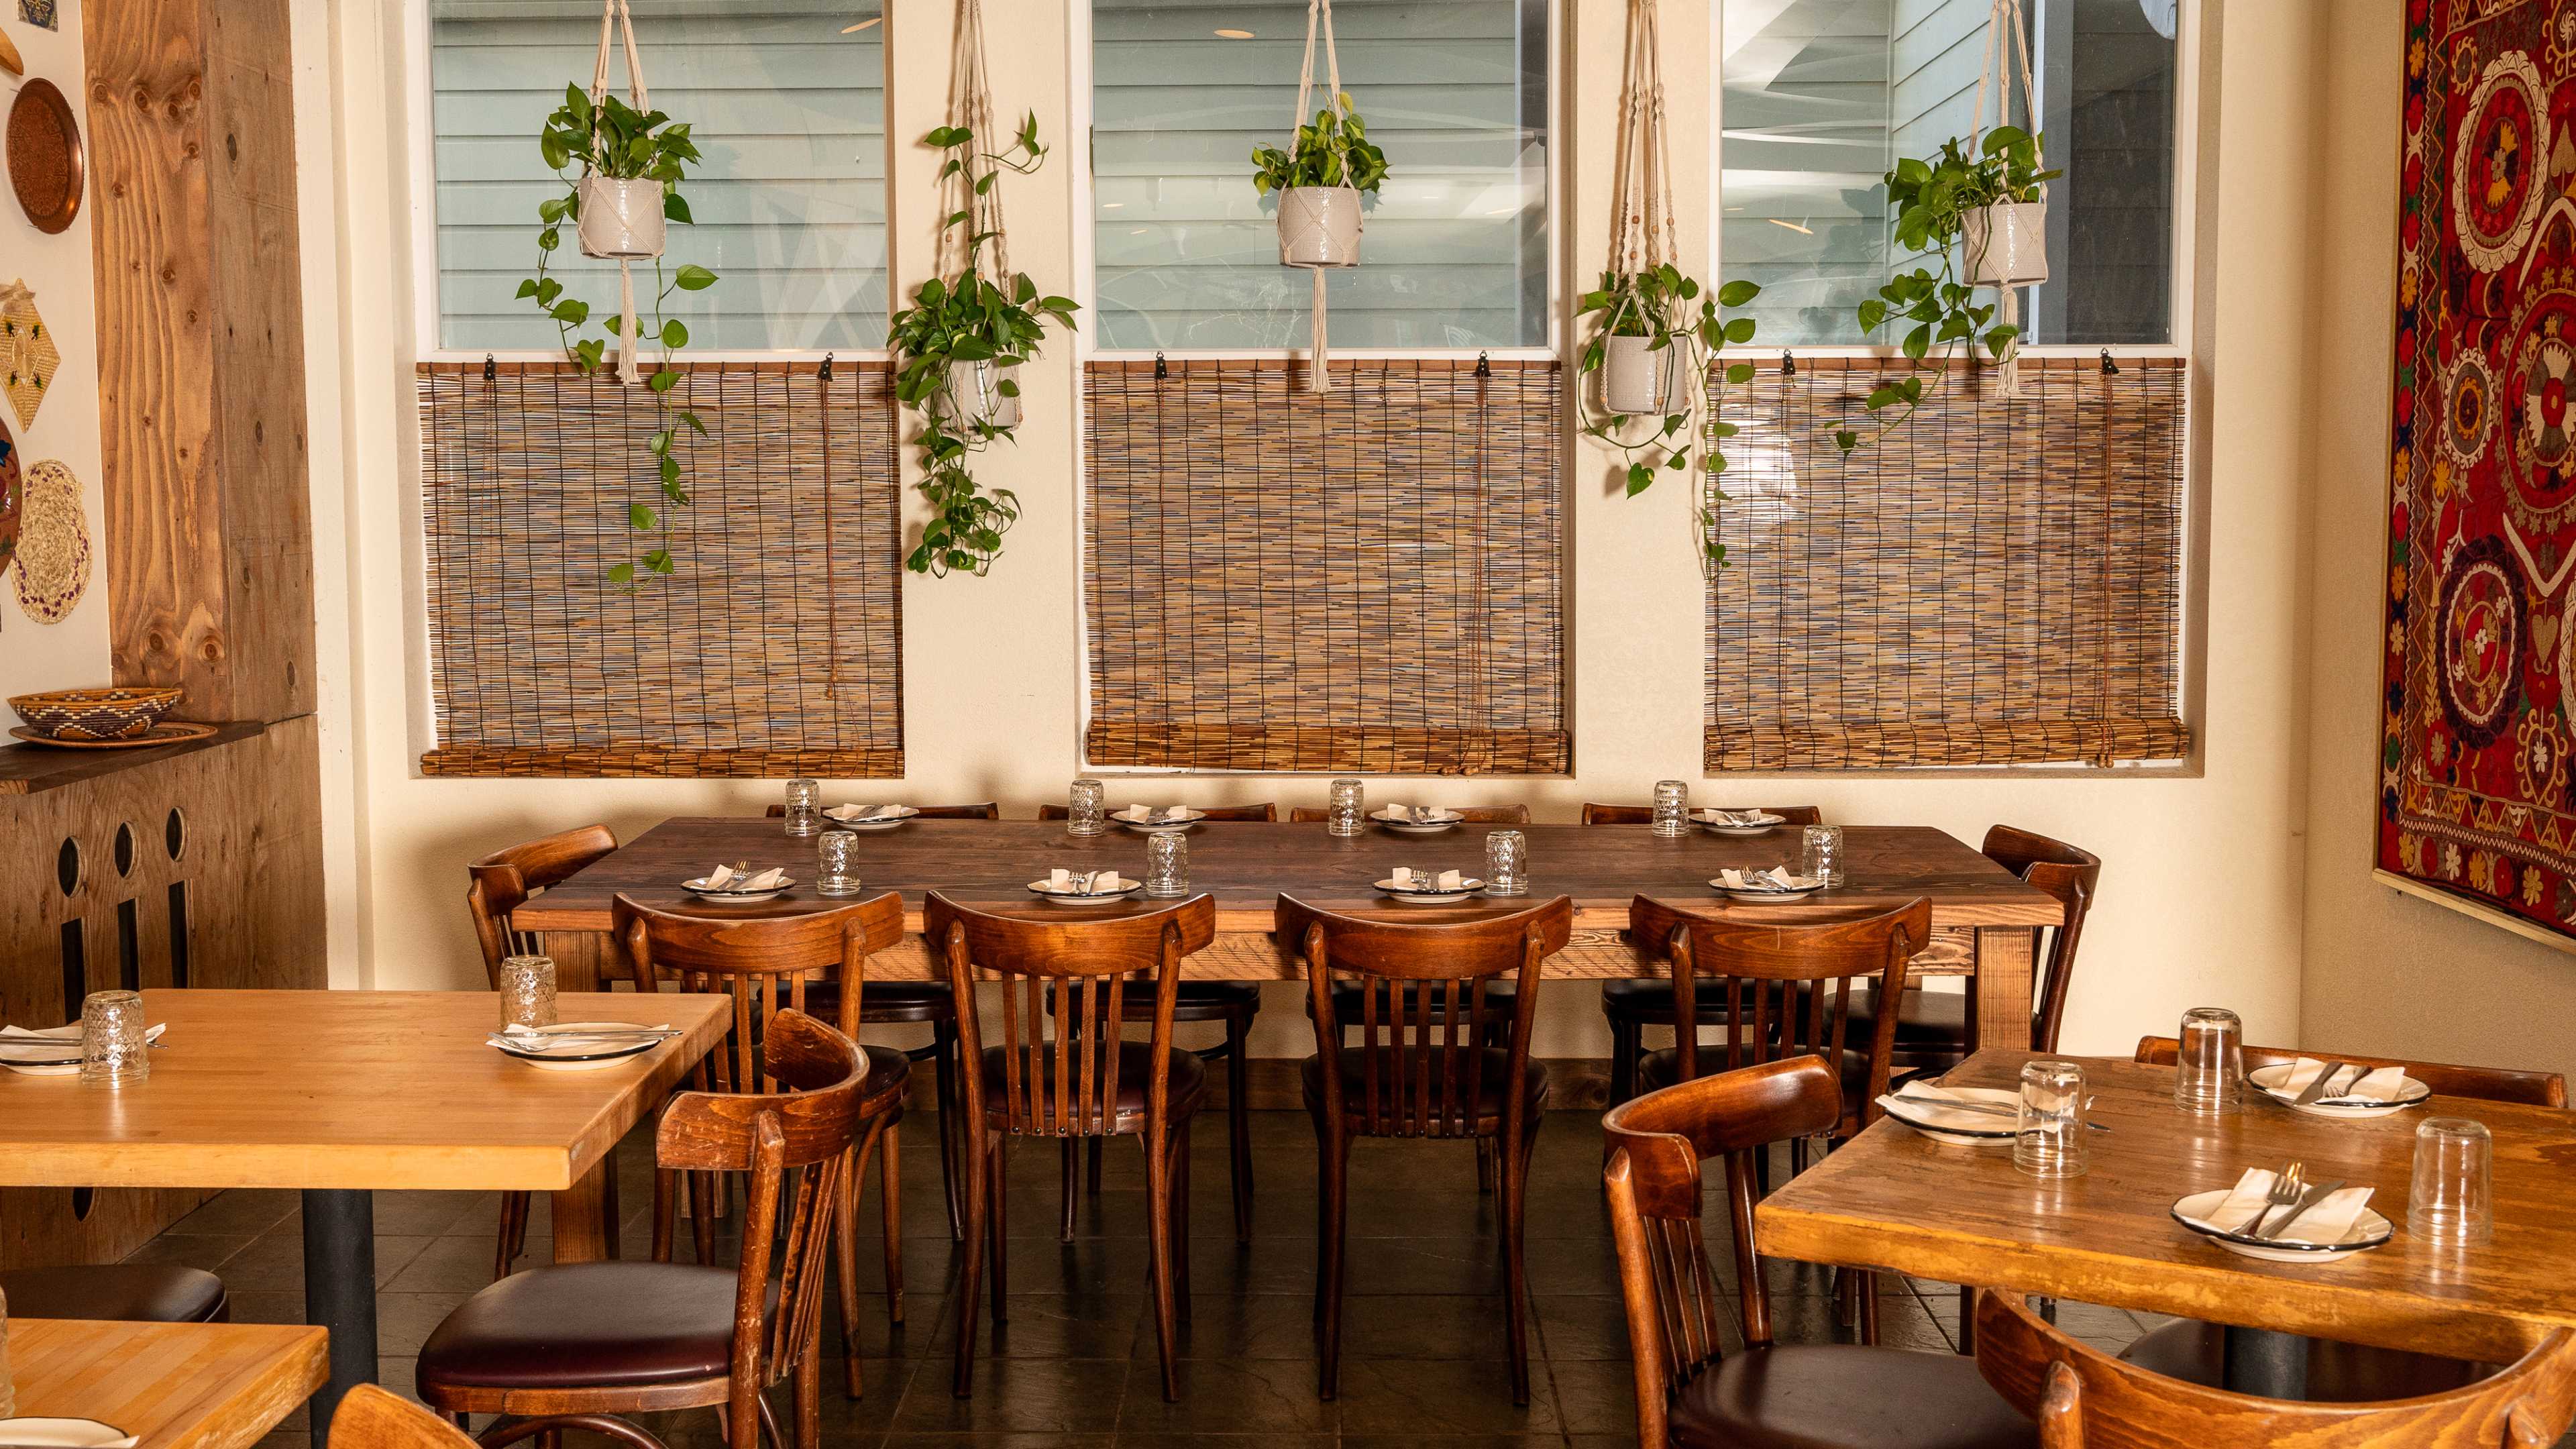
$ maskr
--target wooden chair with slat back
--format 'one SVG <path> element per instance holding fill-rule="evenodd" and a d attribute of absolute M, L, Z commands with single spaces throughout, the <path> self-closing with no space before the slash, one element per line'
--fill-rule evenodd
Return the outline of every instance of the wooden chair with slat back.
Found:
<path fill-rule="evenodd" d="M 1956 1356 L 1843 1344 L 1775 1344 L 1768 1281 L 1757 1254 L 1753 1161 L 1780 1141 L 1796 1141 L 1830 1129 L 1846 1115 L 1837 1072 L 1819 1056 L 1799 1055 L 1697 1077 L 1614 1106 L 1604 1117 L 1606 1192 L 1632 1354 L 1641 1446 L 1861 1446 L 2022 1449 L 2033 1442 L 2033 1428 Z M 1743 1352 L 1721 1352 L 1730 1317 L 1703 1234 L 1703 1160 L 1722 1157 Z"/>
<path fill-rule="evenodd" d="M 797 1449 L 821 1449 L 819 1348 L 821 1304 L 833 1227 L 863 1125 L 866 1057 L 848 1036 L 799 1011 L 783 1010 L 770 1019 L 754 1079 L 776 1083 L 782 1093 L 681 1093 L 663 1111 L 656 1134 L 657 1181 L 667 1186 L 679 1174 L 717 1174 L 749 1181 L 736 1267 L 670 1262 L 669 1217 L 658 1213 L 653 1262 L 607 1261 L 537 1267 L 486 1287 L 448 1315 L 423 1345 L 417 1364 L 418 1395 L 432 1408 L 459 1417 L 475 1413 L 507 1416 L 480 1441 L 492 1447 L 575 1428 L 603 1434 L 639 1449 L 662 1449 L 662 1442 L 623 1415 L 713 1406 L 725 1410 L 730 1449 L 760 1449 L 763 1437 L 780 1442 L 762 1390 L 793 1373 Z"/>
<path fill-rule="evenodd" d="M 992 1318 L 1003 1323 L 1007 1307 L 1005 1147 L 1012 1138 L 1136 1136 L 1144 1152 L 1147 1178 L 1147 1229 L 1164 1398 L 1178 1399 L 1176 1316 L 1188 1293 L 1187 1210 L 1189 1123 L 1205 1092 L 1205 1071 L 1196 1055 L 1172 1046 L 1180 962 L 1215 939 L 1215 900 L 1204 894 L 1167 905 L 1131 905 L 1076 920 L 1032 918 L 971 908 L 933 890 L 925 899 L 924 925 L 961 1005 L 968 1127 L 982 1134 L 967 1155 L 968 1234 L 954 1307 L 957 1342 L 952 1391 L 964 1398 L 971 1390 L 981 1283 L 990 1256 Z M 986 1047 L 977 983 L 998 984 L 1000 1040 Z M 1152 1006 L 1141 1023 L 1131 1014 L 1137 982 L 1151 982 Z M 1149 1028 L 1146 1042 L 1125 1039 L 1130 1022 Z"/>
<path fill-rule="evenodd" d="M 2265 1449 L 2288 1443 L 2307 1449 L 2363 1449 L 2367 1446 L 2404 1445 L 2414 1449 L 2543 1449 L 2557 1442 L 2576 1413 L 2576 1329 L 2553 1329 L 2516 1363 L 2478 1382 L 2423 1396 L 2380 1395 L 2376 1401 L 2330 1403 L 2253 1397 L 2167 1377 L 2087 1345 L 2046 1322 L 2017 1295 L 1989 1291 L 1978 1296 L 1976 1367 L 2001 1396 L 2036 1421 L 2041 1449 Z"/>
<path fill-rule="evenodd" d="M 470 862 L 467 902 L 491 989 L 498 991 L 503 960 L 512 954 L 544 954 L 533 936 L 515 930 L 511 916 L 522 904 L 619 849 L 615 834 L 603 824 L 561 832 L 500 850 Z M 496 1236 L 494 1278 L 504 1277 L 524 1250 L 531 1196 L 525 1192 L 503 1193 Z M 617 1221 L 613 1162 L 601 1176 L 609 1194 L 605 1207 L 610 1222 Z"/>
<path fill-rule="evenodd" d="M 1672 986 L 1668 979 L 1652 977 L 1604 981 L 1601 986 L 1601 1005 L 1612 1035 L 1610 1100 L 1614 1103 L 1627 1100 L 1637 1092 L 1637 1069 L 1645 1053 L 1643 1036 L 1646 1026 L 1674 1026 Z M 1583 825 L 1651 825 L 1653 806 L 1585 803 L 1581 815 Z M 1823 823 L 1822 808 L 1810 805 L 1760 807 L 1783 820 L 1782 831 Z M 1702 1004 L 1700 1026 L 1721 1025 L 1723 1004 L 1711 1001 Z"/>
<path fill-rule="evenodd" d="M 333 1412 L 328 1449 L 474 1449 L 475 1441 L 454 1425 L 427 1409 L 370 1382 L 353 1386 Z"/>
<path fill-rule="evenodd" d="M 718 1093 L 774 1092 L 779 1084 L 760 1069 L 767 1035 L 781 1010 L 808 1011 L 810 986 L 826 979 L 845 988 L 836 995 L 837 1029 L 854 1037 L 858 1023 L 850 984 L 864 985 L 866 958 L 904 938 L 901 895 L 891 891 L 837 908 L 748 916 L 738 908 L 658 910 L 621 893 L 613 903 L 613 942 L 639 992 L 652 993 L 673 978 L 683 992 L 722 992 L 732 997 L 732 1028 L 705 1065 Z M 908 1086 L 910 1060 L 901 1049 L 866 1046 L 867 1078 L 862 1097 L 862 1133 L 851 1170 L 840 1177 L 842 1198 L 835 1221 L 846 1392 L 854 1399 L 861 1393 L 856 1277 L 857 1203 L 869 1160 L 882 1143 L 881 1200 L 886 1292 L 891 1322 L 904 1321 L 901 1258 L 899 1127 Z M 706 1179 L 694 1179 L 693 1229 L 701 1262 L 710 1259 L 715 1212 Z M 674 1203 L 671 1191 L 657 1191 L 657 1234 L 668 1235 Z"/>
<path fill-rule="evenodd" d="M 2352 1402 L 2445 1392 L 2491 1377 L 2500 1366 L 2434 1355 L 2313 1338 L 2307 1340 L 2308 1398 L 2318 1402 Z M 2309 1052 L 2308 1056 L 2369 1067 L 2399 1066 L 2443 1096 L 2562 1109 L 2569 1105 L 2565 1077 L 2555 1072 L 2475 1067 L 2341 1053 Z M 2123 1350 L 2121 1358 L 2167 1376 L 2210 1387 L 2222 1385 L 2226 1330 L 2221 1325 L 2181 1318 L 2154 1328 Z M 2134 1059 L 2143 1065 L 2173 1066 L 2179 1053 L 2176 1038 L 2148 1036 L 2138 1042 Z M 2241 1052 L 2247 1070 L 2294 1061 L 2302 1052 L 2287 1048 L 2245 1046 Z"/>
<path fill-rule="evenodd" d="M 1531 823 L 1531 813 L 1526 803 L 1497 806 L 1452 807 L 1461 819 L 1461 823 L 1478 824 L 1526 825 Z M 1314 807 L 1293 807 L 1289 816 L 1290 823 L 1303 824 L 1323 823 L 1329 819 L 1329 809 Z"/>
<path fill-rule="evenodd" d="M 1573 906 L 1566 896 L 1507 912 L 1470 908 L 1424 909 L 1399 922 L 1337 914 L 1282 894 L 1275 905 L 1276 937 L 1307 974 L 1318 1051 L 1301 1070 L 1305 1101 L 1318 1133 L 1322 1182 L 1317 1311 L 1322 1335 L 1321 1393 L 1328 1401 L 1337 1394 L 1350 1145 L 1357 1137 L 1465 1138 L 1495 1142 L 1513 1403 L 1527 1405 L 1529 1386 L 1523 1237 L 1528 1157 L 1544 1110 L 1549 1074 L 1528 1056 L 1541 966 L 1570 940 Z M 1335 987 L 1346 980 L 1358 993 L 1358 1011 L 1345 1021 Z M 1504 1047 L 1493 1046 L 1489 1016 L 1510 1012 Z M 1508 977 L 1519 988 L 1506 1006 L 1492 988 Z"/>

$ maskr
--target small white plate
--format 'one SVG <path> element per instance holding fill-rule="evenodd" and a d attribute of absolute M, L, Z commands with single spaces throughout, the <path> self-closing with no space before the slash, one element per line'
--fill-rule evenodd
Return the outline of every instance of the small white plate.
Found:
<path fill-rule="evenodd" d="M 2283 1263 L 2331 1263 L 2385 1244 L 2393 1234 L 2393 1224 L 2379 1212 L 2365 1206 L 2341 1242 L 2333 1245 L 2270 1243 L 2214 1231 L 2189 1220 L 2218 1209 L 2233 1189 L 2222 1188 L 2188 1195 L 2172 1204 L 2172 1217 L 2189 1232 L 2210 1240 L 2227 1251 L 2263 1261 Z"/>
<path fill-rule="evenodd" d="M 1457 890 L 1426 889 L 1408 885 L 1400 885 L 1391 878 L 1375 882 L 1377 889 L 1391 898 L 1410 904 L 1454 904 L 1464 901 L 1482 890 L 1485 884 L 1481 879 L 1465 878 Z"/>
<path fill-rule="evenodd" d="M 1789 889 L 1748 889 L 1728 886 L 1721 878 L 1712 878 L 1706 884 L 1730 899 L 1749 902 L 1792 902 L 1806 899 L 1822 888 L 1821 884 Z"/>
<path fill-rule="evenodd" d="M 0 1446 L 39 1446 L 43 1449 L 129 1449 L 139 1442 L 137 1437 L 99 1421 L 81 1418 L 17 1417 L 0 1419 Z"/>
<path fill-rule="evenodd" d="M 1131 898 L 1142 889 L 1142 880 L 1115 878 L 1114 889 L 1096 890 L 1088 894 L 1079 893 L 1069 887 L 1060 889 L 1045 881 L 1032 881 L 1027 888 L 1051 905 L 1080 906 L 1111 903 Z"/>
<path fill-rule="evenodd" d="M 1714 811 L 1695 812 L 1692 818 L 1710 833 L 1731 838 L 1749 838 L 1767 835 L 1786 823 L 1785 818 L 1758 812 L 1758 823 L 1740 824 L 1724 823 L 1717 819 Z"/>
<path fill-rule="evenodd" d="M 2017 1135 L 2017 1118 L 1992 1117 L 1993 1127 L 1972 1129 L 1932 1125 L 1929 1120 L 1917 1121 L 1903 1110 L 1918 1105 L 1900 1093 L 1891 1094 L 1890 1104 L 1882 1104 L 1882 1109 L 1890 1117 L 1923 1136 L 1952 1145 L 1975 1147 L 2009 1145 Z M 2009 1107 L 2018 1111 L 2019 1094 L 2014 1090 L 1982 1088 L 1950 1088 L 1951 1094 L 1977 1102 Z M 1920 1106 L 1937 1109 L 1940 1103 L 1925 1101 Z"/>
<path fill-rule="evenodd" d="M 1187 830 L 1206 817 L 1204 812 L 1183 807 L 1177 815 L 1141 820 L 1114 813 L 1106 817 L 1135 833 L 1146 834 L 1170 833 Z"/>
<path fill-rule="evenodd" d="M 593 1050 L 570 1051 L 558 1055 L 552 1048 L 540 1053 L 496 1045 L 503 1054 L 541 1069 L 553 1071 L 587 1071 L 603 1069 L 648 1052 L 664 1044 L 661 1040 L 640 1040 L 601 1046 Z M 559 1024 L 542 1029 L 547 1035 L 577 1037 L 588 1031 L 633 1031 L 638 1024 L 630 1022 L 589 1021 Z"/>
<path fill-rule="evenodd" d="M 869 819 L 854 818 L 856 812 L 849 818 L 834 812 L 853 809 L 847 805 L 826 808 L 822 813 L 835 828 L 855 832 L 874 832 L 892 829 L 919 815 L 919 810 L 914 807 L 900 805 L 893 807 L 898 813 Z"/>
<path fill-rule="evenodd" d="M 793 877 L 784 878 L 778 887 L 755 891 L 709 887 L 702 878 L 680 882 L 682 889 L 704 900 L 728 903 L 749 903 L 773 899 L 789 892 L 797 884 Z"/>
<path fill-rule="evenodd" d="M 75 1022 L 64 1027 L 0 1037 L 0 1066 L 23 1075 L 55 1077 L 77 1075 L 81 1062 L 81 1025 Z M 168 1025 L 158 1022 L 147 1027 L 146 1041 L 157 1047 Z"/>
<path fill-rule="evenodd" d="M 1439 834 L 1454 829 L 1463 822 L 1464 816 L 1458 812 L 1444 811 L 1432 814 L 1427 820 L 1417 811 L 1412 819 L 1398 821 L 1381 812 L 1370 814 L 1368 818 L 1386 830 L 1402 835 L 1423 836 Z"/>
<path fill-rule="evenodd" d="M 2247 1073 L 2247 1080 L 2266 1095 L 2300 1113 L 2328 1118 L 2363 1120 L 2386 1117 L 2422 1102 L 2432 1095 L 2430 1085 L 2410 1077 L 2406 1079 L 2398 1098 L 2387 1103 L 2341 1104 L 2330 1099 L 2302 1105 L 2295 1100 L 2297 1093 L 2279 1085 L 2287 1079 L 2293 1065 L 2285 1063 L 2253 1069 Z"/>

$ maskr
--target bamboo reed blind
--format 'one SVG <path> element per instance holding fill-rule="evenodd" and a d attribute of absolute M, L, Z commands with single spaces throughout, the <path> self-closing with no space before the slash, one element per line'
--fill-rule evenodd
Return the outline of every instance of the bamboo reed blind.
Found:
<path fill-rule="evenodd" d="M 1941 381 L 1909 424 L 1844 459 L 1830 437 L 1835 419 L 1855 417 L 1886 364 L 1862 358 L 1799 360 L 1793 376 L 1767 365 L 1725 413 L 1744 430 L 1730 441 L 1719 532 L 1733 562 L 1709 586 L 1707 767 L 1712 770 L 1825 769 L 2167 759 L 2186 755 L 2190 737 L 2179 716 L 2178 640 L 2186 441 L 2186 371 L 2181 359 L 2124 359 L 2110 375 L 2092 358 L 2023 359 L 2023 396 L 2003 397 L 1990 369 L 1959 369 Z"/>
<path fill-rule="evenodd" d="M 422 364 L 418 374 L 433 699 L 438 743 L 421 761 L 426 774 L 508 776 L 896 777 L 903 772 L 896 418 L 888 366 L 840 361 L 827 382 L 813 363 L 684 364 L 673 402 L 701 416 L 711 435 L 682 441 L 693 503 L 668 512 L 673 575 L 639 574 L 633 592 L 619 591 L 604 575 L 662 539 L 628 527 L 629 502 L 663 503 L 646 441 L 658 425 L 650 394 L 553 364 Z"/>
<path fill-rule="evenodd" d="M 1086 371 L 1089 490 L 1085 549 L 1091 709 L 1086 753 L 1097 764 L 1213 769 L 1395 773 L 1562 773 L 1571 767 L 1562 678 L 1560 379 L 1556 363 L 1416 360 L 1336 361 L 1334 393 L 1302 394 L 1296 362 L 1222 360 L 1092 363 Z"/>

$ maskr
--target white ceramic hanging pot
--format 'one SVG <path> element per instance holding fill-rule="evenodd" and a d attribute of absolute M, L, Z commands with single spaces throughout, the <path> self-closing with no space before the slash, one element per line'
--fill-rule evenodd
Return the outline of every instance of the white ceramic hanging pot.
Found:
<path fill-rule="evenodd" d="M 659 257 L 665 249 L 664 183 L 651 179 L 621 179 L 592 174 L 581 180 L 578 234 L 581 250 L 589 257 L 612 260 L 639 260 Z"/>
<path fill-rule="evenodd" d="M 998 366 L 990 360 L 951 362 L 940 412 L 951 428 L 965 429 L 980 421 L 998 428 L 1016 427 L 1023 418 L 1022 398 L 1019 394 L 1019 365 Z M 1006 394 L 999 385 L 1007 379 L 1013 390 Z"/>
<path fill-rule="evenodd" d="M 2018 286 L 2048 281 L 2049 271 L 2046 249 L 2046 201 L 1994 204 L 1962 215 L 1962 247 L 1971 285 Z"/>
<path fill-rule="evenodd" d="M 1305 267 L 1348 267 L 1358 265 L 1361 230 L 1360 193 L 1348 187 L 1291 187 L 1282 191 L 1277 219 L 1282 265 Z"/>
<path fill-rule="evenodd" d="M 1610 412 L 1634 415 L 1659 415 L 1680 411 L 1687 384 L 1685 347 L 1676 342 L 1656 350 L 1652 337 L 1616 335 L 1606 338 L 1602 372 L 1603 400 Z"/>

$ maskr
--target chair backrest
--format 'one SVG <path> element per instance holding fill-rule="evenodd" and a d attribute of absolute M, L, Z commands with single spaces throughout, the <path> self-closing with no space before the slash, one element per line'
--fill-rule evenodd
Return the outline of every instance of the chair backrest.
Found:
<path fill-rule="evenodd" d="M 972 804 L 915 807 L 915 818 L 928 819 L 961 819 L 1000 820 L 1000 811 L 997 801 Z M 767 818 L 783 818 L 785 813 L 784 803 L 772 803 L 765 812 Z"/>
<path fill-rule="evenodd" d="M 1978 1370 L 2006 1401 L 2038 1422 L 2042 1449 L 2167 1449 L 2183 1443 L 2198 1449 L 2265 1449 L 2288 1443 L 2307 1449 L 2362 1449 L 2366 1446 L 2403 1445 L 2413 1449 L 2541 1449 L 2555 1443 L 2576 1411 L 2576 1330 L 2555 1328 L 2517 1362 L 2490 1378 L 2439 1394 L 2378 1402 L 2340 1403 L 2287 1401 L 2243 1395 L 2161 1375 L 2084 1344 L 2044 1321 L 2016 1294 L 1987 1291 L 1979 1294 L 1974 1332 Z"/>
<path fill-rule="evenodd" d="M 637 992 L 652 993 L 667 975 L 685 992 L 722 991 L 732 997 L 733 1019 L 728 1040 L 710 1055 L 718 1091 L 773 1090 L 756 1061 L 760 1033 L 781 1009 L 804 1010 L 808 980 L 828 976 L 839 981 L 838 1030 L 854 1034 L 867 957 L 903 939 L 903 909 L 900 894 L 892 892 L 824 911 L 795 908 L 793 913 L 746 916 L 721 908 L 671 911 L 654 908 L 621 893 L 612 904 L 612 947 L 623 954 Z"/>
<path fill-rule="evenodd" d="M 1525 825 L 1530 823 L 1530 811 L 1526 803 L 1502 806 L 1452 807 L 1464 823 Z M 1290 823 L 1323 823 L 1329 819 L 1329 809 L 1314 807 L 1294 807 L 1289 814 Z"/>
<path fill-rule="evenodd" d="M 1898 1014 L 1878 1011 L 1872 1040 L 1846 1042 L 1845 1025 L 1865 981 L 1887 1001 L 1900 1000 L 1910 957 L 1925 947 L 1930 929 L 1930 902 L 1922 897 L 1893 909 L 1862 907 L 1816 909 L 1788 919 L 1683 910 L 1641 895 L 1632 900 L 1629 934 L 1635 949 L 1670 960 L 1677 1021 L 1695 1021 L 1700 991 L 1715 989 L 1726 1006 L 1723 1066 L 1729 1069 L 1811 1053 L 1838 1064 L 1845 1048 L 1867 1052 L 1869 1095 L 1851 1106 L 1864 1126 L 1874 1115 L 1873 1099 L 1886 1090 Z M 1679 1079 L 1698 1076 L 1700 1047 L 1695 1030 L 1675 1033 Z"/>
<path fill-rule="evenodd" d="M 1499 1018 L 1486 989 L 1493 978 L 1514 972 L 1518 979 L 1500 1099 L 1515 1120 L 1521 1105 L 1542 962 L 1570 941 L 1573 903 L 1564 896 L 1503 914 L 1484 909 L 1419 910 L 1401 922 L 1355 917 L 1319 909 L 1283 893 L 1275 904 L 1276 937 L 1282 949 L 1300 961 L 1308 978 L 1327 1122 L 1339 1124 L 1354 1107 L 1370 1130 L 1381 1135 L 1441 1137 L 1475 1135 L 1479 1099 L 1489 1097 L 1484 1046 Z M 1337 1062 L 1346 1031 L 1360 1030 L 1361 1101 L 1347 1104 Z M 1358 1020 L 1339 1020 L 1332 987 L 1336 972 L 1357 982 L 1361 1002 Z"/>
<path fill-rule="evenodd" d="M 511 913 L 531 898 L 618 849 L 618 841 L 607 825 L 593 825 L 551 835 L 494 852 L 469 864 L 468 904 L 492 988 L 499 989 L 501 963 L 508 955 L 537 953 L 534 942 L 512 928 Z"/>
<path fill-rule="evenodd" d="M 2288 1063 L 2302 1055 L 2370 1067 L 2401 1066 L 2414 1079 L 2424 1082 L 2438 1094 L 2471 1099 L 2564 1109 L 2569 1103 L 2564 1075 L 2555 1072 L 2463 1066 L 2343 1053 L 2248 1045 L 2241 1049 L 2246 1069 Z M 2172 1066 L 2178 1059 L 2177 1038 L 2150 1036 L 2140 1039 L 2133 1060 L 2145 1065 Z"/>
<path fill-rule="evenodd" d="M 2064 921 L 2056 928 L 2037 982 L 2031 1048 L 2042 1053 L 2055 1052 L 2086 915 L 2097 893 L 2102 862 L 2092 853 L 2048 837 L 2000 824 L 1990 828 L 1981 848 L 1984 855 L 2059 901 Z"/>
<path fill-rule="evenodd" d="M 1247 805 L 1198 807 L 1206 820 L 1226 822 L 1256 822 L 1275 823 L 1278 819 L 1276 805 L 1272 801 Z M 1041 821 L 1062 821 L 1068 818 L 1068 806 L 1059 804 L 1040 805 L 1037 818 Z"/>
<path fill-rule="evenodd" d="M 1801 1056 L 1700 1077 L 1631 1099 L 1605 1114 L 1605 1182 L 1634 1364 L 1640 1442 L 1663 1445 L 1670 1397 L 1705 1365 L 1718 1359 L 1727 1313 L 1706 1248 L 1702 1228 L 1702 1159 L 1723 1157 L 1740 1312 L 1746 1344 L 1761 1347 L 1772 1341 L 1767 1287 L 1755 1254 L 1753 1155 L 1775 1143 L 1829 1130 L 1843 1115 L 1838 1072 L 1815 1056 Z"/>
<path fill-rule="evenodd" d="M 361 1383 L 351 1388 L 333 1413 L 328 1449 L 475 1449 L 475 1440 L 421 1404 L 403 1398 L 375 1384 Z"/>
<path fill-rule="evenodd" d="M 742 1229 L 730 1370 L 731 1449 L 758 1449 L 761 1390 L 796 1366 L 817 1342 L 832 1224 L 861 1124 L 865 1056 L 850 1037 L 792 1008 L 775 1014 L 765 1030 L 761 1074 L 784 1088 L 786 1095 L 687 1092 L 674 1097 L 657 1126 L 656 1160 L 663 1172 L 738 1172 L 752 1178 Z M 777 1278 L 777 1310 L 764 1312 L 773 1267 Z"/>
<path fill-rule="evenodd" d="M 1215 898 L 1204 893 L 1166 906 L 1127 907 L 1078 920 L 1035 919 L 969 908 L 934 890 L 924 899 L 925 935 L 945 960 L 947 976 L 959 1006 L 959 1032 L 966 1090 L 964 1121 L 986 1121 L 983 1077 L 984 1029 L 976 983 L 999 981 L 1005 1129 L 1014 1134 L 1097 1137 L 1112 1131 L 1119 1092 L 1120 1052 L 1099 1046 L 1121 1039 L 1130 984 L 1152 983 L 1150 1079 L 1147 1084 L 1148 1133 L 1159 1144 L 1168 1093 L 1168 1066 L 1180 962 L 1214 940 Z"/>
<path fill-rule="evenodd" d="M 1653 806 L 1587 803 L 1582 806 L 1582 823 L 1586 825 L 1613 825 L 1652 824 Z M 1823 824 L 1822 808 L 1812 805 L 1760 807 L 1768 813 L 1779 816 L 1789 825 L 1801 826 Z"/>

